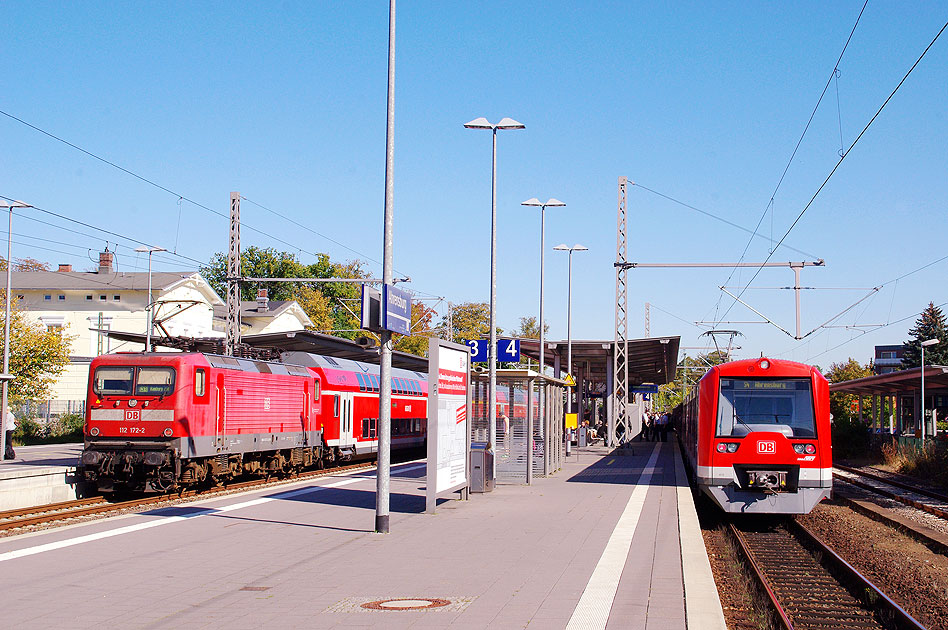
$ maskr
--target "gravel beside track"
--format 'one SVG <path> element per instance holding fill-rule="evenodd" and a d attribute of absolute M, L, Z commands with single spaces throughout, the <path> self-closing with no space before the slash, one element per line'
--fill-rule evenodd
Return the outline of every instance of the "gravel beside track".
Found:
<path fill-rule="evenodd" d="M 886 525 L 854 512 L 844 505 L 823 501 L 809 515 L 798 517 L 799 521 L 819 536 L 839 554 L 916 619 L 931 630 L 948 630 L 948 558 L 933 552 L 917 541 Z"/>

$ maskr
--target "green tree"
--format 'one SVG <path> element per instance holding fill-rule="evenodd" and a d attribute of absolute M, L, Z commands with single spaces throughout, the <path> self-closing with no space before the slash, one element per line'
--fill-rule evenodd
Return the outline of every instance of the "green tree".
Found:
<path fill-rule="evenodd" d="M 854 359 L 850 358 L 845 362 L 833 363 L 824 375 L 830 383 L 837 383 L 869 376 L 873 374 L 871 363 L 864 366 Z M 853 417 L 853 408 L 857 406 L 857 396 L 853 394 L 846 394 L 837 392 L 830 395 L 830 412 L 835 419 L 849 419 Z M 864 409 L 864 413 L 868 414 L 868 409 Z"/>
<path fill-rule="evenodd" d="M 677 366 L 675 380 L 659 387 L 659 392 L 653 397 L 653 409 L 660 411 L 669 411 L 680 405 L 691 389 L 704 375 L 706 371 L 712 367 L 727 362 L 727 356 L 725 352 L 714 351 L 707 354 L 700 354 L 696 357 L 684 356 Z"/>
<path fill-rule="evenodd" d="M 445 339 L 459 343 L 463 343 L 467 340 L 485 338 L 489 336 L 489 305 L 485 302 L 469 302 L 452 306 L 451 310 L 453 322 L 453 334 L 449 340 L 448 332 L 444 334 Z M 445 316 L 439 325 L 442 329 L 447 330 L 447 318 Z M 496 330 L 498 335 L 503 334 L 503 329 L 498 326 Z"/>
<path fill-rule="evenodd" d="M 48 398 L 50 388 L 64 370 L 69 361 L 69 348 L 73 337 L 67 334 L 61 329 L 48 330 L 41 324 L 31 320 L 17 308 L 14 300 L 12 307 L 10 325 L 10 356 L 9 373 L 15 377 L 9 384 L 8 395 L 12 405 Z M 4 316 L 0 310 L 0 327 L 4 327 Z M 4 297 L 0 290 L 0 300 Z"/>
<path fill-rule="evenodd" d="M 358 283 L 327 282 L 308 282 L 252 283 L 241 283 L 241 299 L 249 301 L 255 299 L 258 288 L 265 285 L 272 300 L 296 300 L 314 323 L 315 330 L 353 339 L 360 335 L 358 318 L 360 287 Z M 342 278 L 355 279 L 367 277 L 360 260 L 342 264 L 332 262 L 326 254 L 319 254 L 315 263 L 303 264 L 293 253 L 252 246 L 241 252 L 241 274 L 245 277 L 278 278 Z M 219 252 L 213 255 L 208 266 L 200 268 L 202 275 L 220 296 L 226 296 L 227 255 Z"/>
<path fill-rule="evenodd" d="M 939 343 L 926 347 L 926 365 L 948 365 L 948 329 L 945 316 L 940 309 L 931 302 L 916 321 L 914 327 L 907 332 L 913 338 L 903 343 L 904 355 L 902 361 L 902 367 L 906 369 L 921 366 L 921 342 L 932 339 L 938 339 Z"/>
<path fill-rule="evenodd" d="M 413 301 L 411 307 L 411 335 L 407 336 L 401 335 L 395 335 L 393 349 L 423 357 L 427 356 L 428 348 L 428 338 L 441 332 L 433 329 L 434 310 L 419 302 Z"/>

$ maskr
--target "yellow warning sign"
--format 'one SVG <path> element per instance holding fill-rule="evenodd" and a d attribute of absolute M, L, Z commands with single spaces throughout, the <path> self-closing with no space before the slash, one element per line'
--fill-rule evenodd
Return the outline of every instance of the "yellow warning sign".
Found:
<path fill-rule="evenodd" d="M 564 380 L 567 385 L 567 386 L 574 387 L 576 384 L 574 377 L 570 374 L 567 373 L 563 380 Z"/>

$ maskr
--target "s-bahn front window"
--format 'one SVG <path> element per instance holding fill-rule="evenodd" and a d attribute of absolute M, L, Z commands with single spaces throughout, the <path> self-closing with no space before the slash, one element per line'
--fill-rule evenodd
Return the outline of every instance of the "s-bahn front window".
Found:
<path fill-rule="evenodd" d="M 761 431 L 779 432 L 788 437 L 806 438 L 816 436 L 811 383 L 809 379 L 790 379 L 774 380 L 752 379 L 721 379 L 716 436 L 744 437 L 752 432 Z"/>

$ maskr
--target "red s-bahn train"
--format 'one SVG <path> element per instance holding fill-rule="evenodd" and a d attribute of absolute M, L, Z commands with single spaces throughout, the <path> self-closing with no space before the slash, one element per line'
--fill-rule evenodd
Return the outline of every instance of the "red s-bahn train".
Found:
<path fill-rule="evenodd" d="M 712 367 L 692 390 L 681 408 L 680 439 L 690 465 L 692 477 L 698 488 L 726 512 L 745 513 L 806 514 L 823 498 L 830 497 L 832 485 L 832 454 L 828 382 L 815 367 L 789 361 L 762 358 L 732 362 Z"/>
<path fill-rule="evenodd" d="M 88 386 L 84 449 L 78 465 L 79 477 L 105 492 L 121 490 L 162 492 L 200 483 L 219 482 L 245 474 L 285 474 L 307 466 L 320 466 L 374 454 L 378 449 L 379 367 L 351 360 L 298 352 L 287 352 L 279 363 L 198 353 L 120 353 L 99 356 L 92 361 Z M 392 450 L 423 446 L 427 427 L 427 374 L 393 368 L 392 389 Z"/>

